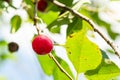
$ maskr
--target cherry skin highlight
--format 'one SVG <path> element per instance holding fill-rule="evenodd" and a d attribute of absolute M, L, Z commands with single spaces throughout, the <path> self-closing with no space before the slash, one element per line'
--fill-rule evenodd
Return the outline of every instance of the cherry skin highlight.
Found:
<path fill-rule="evenodd" d="M 37 5 L 37 9 L 42 12 L 44 12 L 47 7 L 48 4 L 47 4 L 46 0 L 39 0 Z"/>
<path fill-rule="evenodd" d="M 53 48 L 53 44 L 50 38 L 45 35 L 39 35 L 35 37 L 32 42 L 32 47 L 35 52 L 40 55 L 44 55 L 50 53 Z"/>

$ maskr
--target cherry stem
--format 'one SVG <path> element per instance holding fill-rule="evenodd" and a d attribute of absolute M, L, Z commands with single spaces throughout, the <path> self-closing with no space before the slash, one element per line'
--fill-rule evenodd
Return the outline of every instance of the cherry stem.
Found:
<path fill-rule="evenodd" d="M 39 36 L 40 34 L 40 29 L 37 24 L 37 6 L 38 0 L 34 0 L 34 26 L 35 26 L 38 33 Z"/>
<path fill-rule="evenodd" d="M 70 12 L 74 15 L 84 20 L 90 24 L 94 31 L 95 32 L 96 32 L 103 38 L 101 39 L 105 39 L 104 40 L 114 51 L 116 55 L 120 58 L 120 52 L 119 52 L 117 47 L 112 43 L 114 42 L 112 42 L 104 36 L 102 32 L 98 29 L 97 28 L 96 24 L 91 20 L 85 16 L 81 14 L 77 11 L 72 9 L 73 8 L 70 8 L 67 6 L 61 3 L 56 0 L 50 0 L 53 4 L 65 10 Z"/>
<path fill-rule="evenodd" d="M 71 80 L 74 80 L 72 78 L 65 70 L 59 63 L 54 56 L 50 53 L 48 54 L 50 58 L 54 61 L 60 70 Z"/>

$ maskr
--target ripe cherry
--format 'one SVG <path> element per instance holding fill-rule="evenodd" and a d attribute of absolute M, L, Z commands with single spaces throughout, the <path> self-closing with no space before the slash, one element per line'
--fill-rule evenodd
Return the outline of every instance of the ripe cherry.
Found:
<path fill-rule="evenodd" d="M 46 0 L 39 0 L 37 5 L 37 9 L 42 12 L 44 12 L 47 7 L 48 4 L 47 4 Z"/>
<path fill-rule="evenodd" d="M 53 48 L 53 44 L 50 38 L 44 35 L 39 35 L 35 37 L 32 42 L 32 47 L 35 52 L 40 55 L 44 55 L 50 53 Z"/>

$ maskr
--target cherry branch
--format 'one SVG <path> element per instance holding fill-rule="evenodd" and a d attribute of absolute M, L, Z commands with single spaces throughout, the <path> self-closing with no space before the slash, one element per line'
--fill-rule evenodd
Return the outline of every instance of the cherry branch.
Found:
<path fill-rule="evenodd" d="M 56 64 L 61 71 L 71 80 L 74 80 L 72 78 L 65 70 L 59 63 L 55 57 L 50 53 L 48 55 Z M 35 26 L 38 33 L 39 36 L 40 34 L 40 29 L 37 25 L 37 1 L 39 0 L 34 0 L 34 26 Z"/>
<path fill-rule="evenodd" d="M 40 29 L 37 25 L 37 4 L 38 0 L 34 0 L 34 26 L 35 26 L 39 36 L 40 33 Z"/>
<path fill-rule="evenodd" d="M 48 54 L 51 59 L 53 59 L 53 60 L 61 71 L 64 73 L 65 73 L 65 74 L 70 80 L 74 80 L 72 78 L 64 69 L 59 63 L 54 56 L 50 53 Z"/>
<path fill-rule="evenodd" d="M 95 23 L 91 20 L 85 16 L 81 14 L 75 10 L 74 10 L 71 8 L 70 8 L 63 4 L 55 0 L 50 0 L 53 4 L 61 8 L 70 12 L 76 16 L 84 20 L 89 23 L 96 33 L 97 32 L 105 41 L 114 51 L 116 55 L 120 58 L 120 54 L 118 50 L 114 44 L 101 33 L 101 30 L 100 32 L 98 28 L 97 30 Z"/>

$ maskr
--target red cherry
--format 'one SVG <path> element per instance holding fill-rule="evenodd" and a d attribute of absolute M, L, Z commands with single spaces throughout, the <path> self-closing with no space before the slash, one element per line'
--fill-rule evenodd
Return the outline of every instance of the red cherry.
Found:
<path fill-rule="evenodd" d="M 32 47 L 35 52 L 40 55 L 42 55 L 50 53 L 53 48 L 53 44 L 51 40 L 51 39 L 44 35 L 39 35 L 37 36 L 36 36 L 32 42 Z"/>
<path fill-rule="evenodd" d="M 45 0 L 39 0 L 38 2 L 37 9 L 42 12 L 44 12 L 47 7 L 48 4 L 47 3 Z"/>

